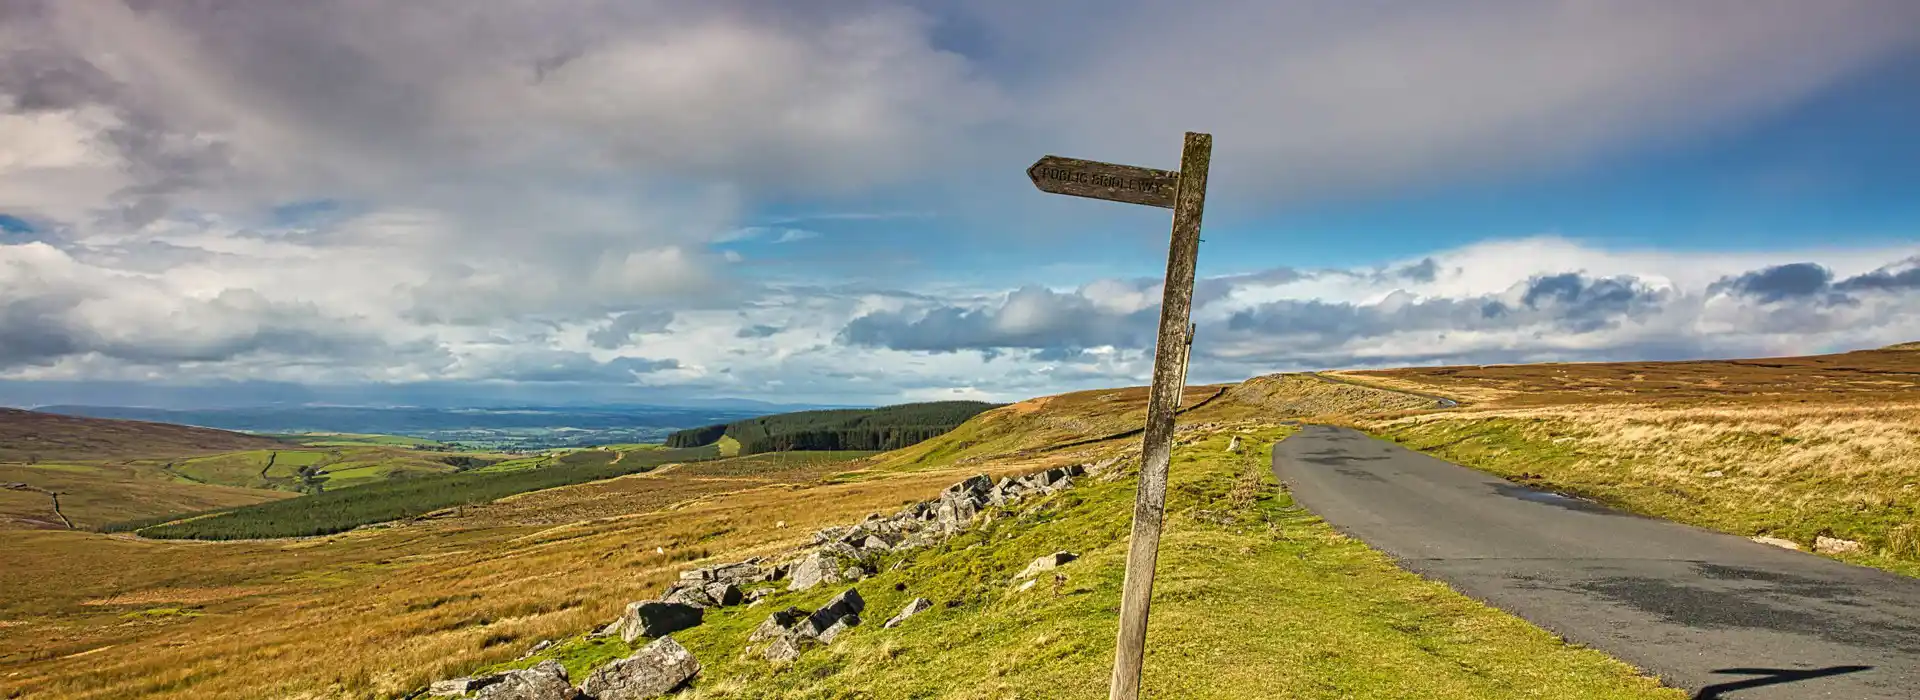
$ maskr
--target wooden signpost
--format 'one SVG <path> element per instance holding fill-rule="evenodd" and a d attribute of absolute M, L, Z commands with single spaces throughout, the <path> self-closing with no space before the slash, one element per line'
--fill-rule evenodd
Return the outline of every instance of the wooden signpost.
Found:
<path fill-rule="evenodd" d="M 1150 600 L 1164 511 L 1175 414 L 1183 392 L 1192 333 L 1189 323 L 1199 237 L 1211 149 L 1210 134 L 1188 132 L 1185 139 L 1179 172 L 1047 156 L 1042 158 L 1026 171 L 1036 187 L 1046 192 L 1174 209 L 1171 237 L 1135 508 L 1121 604 L 1120 623 L 1109 700 L 1134 700 L 1138 697 Z"/>

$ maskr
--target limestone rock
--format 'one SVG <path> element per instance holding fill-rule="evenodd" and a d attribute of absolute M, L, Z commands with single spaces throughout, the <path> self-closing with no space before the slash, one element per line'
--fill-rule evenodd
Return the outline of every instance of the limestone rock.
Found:
<path fill-rule="evenodd" d="M 850 588 L 831 599 L 808 617 L 816 634 L 822 633 L 840 619 L 850 615 L 856 615 L 864 610 L 864 601 L 856 589 Z"/>
<path fill-rule="evenodd" d="M 810 553 L 793 566 L 787 590 L 794 591 L 806 590 L 822 584 L 842 583 L 845 579 L 839 557 L 826 551 L 817 550 Z"/>
<path fill-rule="evenodd" d="M 811 640 L 797 635 L 783 635 L 772 640 L 761 652 L 763 658 L 776 663 L 790 663 L 798 659 L 803 649 Z"/>
<path fill-rule="evenodd" d="M 841 634 L 851 627 L 859 625 L 861 621 L 857 614 L 848 614 L 839 618 L 826 628 L 818 633 L 817 637 L 822 643 L 830 644 Z"/>
<path fill-rule="evenodd" d="M 1015 581 L 1021 579 L 1036 575 L 1041 572 L 1053 569 L 1077 559 L 1077 555 L 1070 552 L 1060 551 L 1036 559 L 1015 577 Z"/>
<path fill-rule="evenodd" d="M 561 665 L 553 661 L 545 661 L 529 669 L 510 671 L 499 675 L 479 691 L 474 700 L 571 700 L 576 694 Z"/>
<path fill-rule="evenodd" d="M 741 604 L 744 596 L 737 584 L 729 582 L 710 584 L 703 589 L 707 596 L 719 606 L 728 606 Z"/>
<path fill-rule="evenodd" d="M 685 684 L 700 671 L 700 664 L 684 647 L 669 637 L 660 637 L 626 658 L 615 661 L 594 671 L 581 687 L 581 691 L 597 700 L 645 700 L 662 696 Z"/>
<path fill-rule="evenodd" d="M 883 628 L 894 628 L 909 618 L 932 608 L 933 604 L 929 599 L 921 597 L 913 600 L 905 606 L 900 613 L 883 623 Z"/>
<path fill-rule="evenodd" d="M 641 601 L 628 604 L 621 626 L 621 639 L 628 644 L 641 637 L 659 637 L 698 625 L 702 622 L 703 612 L 701 608 L 681 603 L 662 601 Z"/>
<path fill-rule="evenodd" d="M 1814 552 L 1826 554 L 1836 554 L 1857 552 L 1862 550 L 1864 546 L 1861 542 L 1824 536 L 1817 536 L 1814 545 Z"/>
<path fill-rule="evenodd" d="M 798 623 L 809 616 L 807 612 L 797 608 L 791 607 L 784 610 L 774 612 L 749 635 L 748 642 L 753 643 L 790 635 Z"/>
<path fill-rule="evenodd" d="M 983 495 L 993 484 L 992 480 L 984 474 L 979 474 L 948 487 L 942 495 L 978 494 Z"/>
<path fill-rule="evenodd" d="M 478 691 L 500 680 L 504 674 L 496 674 L 482 677 L 467 677 L 433 682 L 429 687 L 428 694 L 432 696 L 457 696 Z"/>
<path fill-rule="evenodd" d="M 1754 541 L 1763 544 L 1794 550 L 1801 550 L 1800 545 L 1790 540 L 1765 536 L 1757 536 L 1750 538 Z"/>

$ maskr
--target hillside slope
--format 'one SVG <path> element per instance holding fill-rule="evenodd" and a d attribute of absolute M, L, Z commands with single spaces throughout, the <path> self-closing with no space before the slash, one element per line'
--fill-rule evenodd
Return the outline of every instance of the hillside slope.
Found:
<path fill-rule="evenodd" d="M 88 418 L 0 407 L 0 462 L 19 462 L 124 459 L 187 456 L 245 450 L 287 448 L 289 444 L 277 440 L 227 431 L 179 425 L 124 420 Z"/>
<path fill-rule="evenodd" d="M 737 441 L 740 454 L 803 450 L 890 450 L 908 446 L 943 434 L 996 405 L 977 401 L 944 401 L 904 404 L 868 409 L 842 409 L 806 411 L 751 418 L 730 423 L 683 430 L 670 435 L 665 443 L 670 447 L 685 448 L 706 446 L 727 437 Z"/>

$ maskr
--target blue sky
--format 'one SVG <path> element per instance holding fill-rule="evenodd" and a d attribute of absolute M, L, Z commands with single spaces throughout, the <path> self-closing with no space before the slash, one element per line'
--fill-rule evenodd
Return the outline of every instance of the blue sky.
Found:
<path fill-rule="evenodd" d="M 1181 131 L 1209 131 L 1217 142 L 1201 259 L 1194 379 L 1221 382 L 1273 371 L 1414 364 L 1748 356 L 1838 351 L 1920 338 L 1920 6 L 1899 0 L 1366 3 L 1215 1 L 1194 3 L 826 0 L 822 2 L 428 2 L 396 8 L 325 0 L 224 8 L 25 2 L 0 13 L 0 401 L 25 406 L 144 384 L 139 396 L 205 396 L 208 386 L 309 387 L 386 402 L 462 386 L 477 402 L 532 397 L 660 401 L 716 395 L 847 404 L 964 397 L 1004 400 L 1146 380 L 1165 253 L 1167 211 L 1038 193 L 1023 171 L 1044 153 L 1176 169 Z"/>

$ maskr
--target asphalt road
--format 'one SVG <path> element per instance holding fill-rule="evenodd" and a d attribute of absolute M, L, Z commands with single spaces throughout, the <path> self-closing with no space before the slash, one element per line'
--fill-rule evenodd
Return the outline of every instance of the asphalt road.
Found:
<path fill-rule="evenodd" d="M 1342 531 L 1394 556 L 1404 567 L 1529 621 L 1574 642 L 1607 652 L 1705 700 L 1833 698 L 1855 700 L 1920 698 L 1920 581 L 1679 524 L 1620 512 L 1590 502 L 1528 488 L 1341 428 L 1307 426 L 1274 448 L 1274 471 L 1301 503 Z"/>

